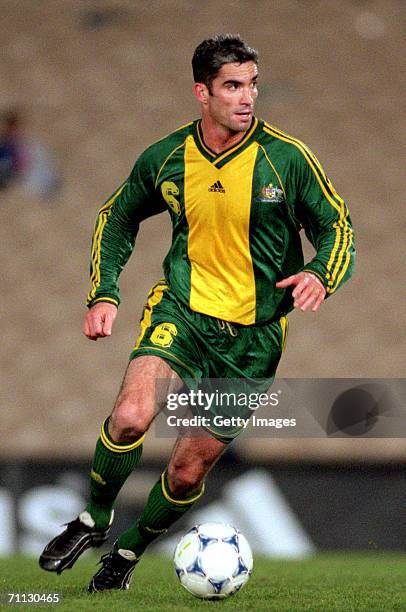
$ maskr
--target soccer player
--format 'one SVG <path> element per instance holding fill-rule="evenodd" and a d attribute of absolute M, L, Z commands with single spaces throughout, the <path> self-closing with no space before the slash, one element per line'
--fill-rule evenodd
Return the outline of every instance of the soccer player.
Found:
<path fill-rule="evenodd" d="M 91 340 L 110 336 L 120 300 L 117 278 L 131 254 L 141 220 L 167 210 L 173 223 L 172 245 L 164 262 L 164 277 L 151 290 L 142 316 L 141 327 L 114 409 L 101 426 L 90 475 L 90 498 L 84 511 L 45 547 L 39 561 L 41 568 L 59 573 L 71 566 L 86 548 L 100 546 L 107 538 L 113 518 L 113 506 L 120 489 L 140 460 L 145 435 L 160 406 L 159 397 L 190 380 L 219 379 L 273 380 L 286 338 L 288 312 L 294 308 L 313 312 L 351 276 L 354 257 L 353 233 L 347 208 L 308 146 L 253 115 L 257 96 L 258 54 L 237 36 L 221 35 L 203 41 L 196 49 L 193 57 L 194 93 L 201 107 L 201 116 L 144 150 L 128 178 L 100 209 L 93 237 L 91 260 L 91 287 L 83 332 Z M 151 491 L 145 506 L 136 522 L 118 538 L 89 585 L 90 592 L 127 588 L 134 567 L 147 547 L 200 499 L 204 492 L 204 478 L 240 429 L 224 431 L 208 427 L 206 436 L 178 436 L 167 466 Z M 302 227 L 316 252 L 312 260 L 305 265 L 299 236 Z M 158 388 L 157 381 L 167 380 L 167 388 Z"/>

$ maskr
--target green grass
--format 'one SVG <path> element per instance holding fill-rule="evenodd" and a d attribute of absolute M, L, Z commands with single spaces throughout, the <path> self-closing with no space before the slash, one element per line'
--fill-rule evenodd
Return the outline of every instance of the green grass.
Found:
<path fill-rule="evenodd" d="M 233 597 L 219 602 L 207 602 L 196 599 L 190 595 L 179 585 L 170 560 L 148 554 L 136 569 L 130 591 L 89 595 L 86 590 L 90 578 L 93 574 L 99 557 L 90 555 L 78 561 L 74 568 L 58 576 L 40 570 L 35 559 L 19 557 L 0 558 L 0 591 L 2 595 L 0 610 L 52 610 L 75 612 L 116 612 L 126 610 L 174 611 L 181 612 L 193 609 L 265 610 L 276 611 L 364 612 L 406 611 L 406 555 L 396 554 L 348 554 L 320 555 L 305 561 L 284 561 L 255 558 L 254 572 L 249 584 Z M 30 593 L 61 593 L 62 599 L 60 604 L 7 606 L 3 595 L 8 592 Z"/>

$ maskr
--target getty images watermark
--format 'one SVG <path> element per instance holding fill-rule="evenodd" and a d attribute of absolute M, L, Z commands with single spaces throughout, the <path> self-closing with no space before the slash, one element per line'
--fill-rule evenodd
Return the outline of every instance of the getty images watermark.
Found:
<path fill-rule="evenodd" d="M 249 393 L 217 390 L 209 392 L 201 389 L 195 390 L 191 389 L 178 393 L 169 393 L 166 402 L 166 410 L 171 411 L 176 411 L 180 408 L 190 408 L 191 414 L 187 416 L 178 416 L 178 414 L 167 414 L 166 421 L 168 426 L 178 428 L 206 428 L 210 430 L 212 426 L 222 428 L 240 428 L 245 429 L 249 426 L 254 427 L 274 427 L 278 429 L 285 427 L 296 427 L 296 418 L 271 418 L 258 416 L 254 413 L 258 408 L 268 406 L 276 408 L 279 404 L 281 391 L 266 393 Z M 235 410 L 236 414 L 230 414 L 230 408 Z M 252 411 L 252 416 L 246 411 Z M 245 415 L 237 414 L 241 412 Z"/>
<path fill-rule="evenodd" d="M 234 437 L 243 431 L 251 437 L 278 437 L 282 438 L 297 437 L 336 438 L 365 437 L 376 438 L 406 438 L 406 379 L 278 379 L 271 385 L 265 380 L 211 379 L 185 381 L 185 385 L 181 387 L 172 380 L 158 380 L 157 399 L 162 411 L 155 422 L 156 437 L 164 437 L 213 435 Z"/>

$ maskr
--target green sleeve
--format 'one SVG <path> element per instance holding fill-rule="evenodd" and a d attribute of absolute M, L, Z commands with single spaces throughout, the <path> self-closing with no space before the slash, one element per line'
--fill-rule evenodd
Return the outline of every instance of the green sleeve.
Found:
<path fill-rule="evenodd" d="M 90 273 L 91 288 L 87 298 L 87 303 L 89 307 L 99 301 L 110 302 L 118 306 L 120 302 L 118 282 L 119 275 L 132 253 L 140 222 L 149 217 L 162 212 L 165 208 L 157 197 L 154 189 L 153 168 L 145 152 L 137 161 L 127 181 L 122 184 L 100 209 L 96 221 L 92 242 Z"/>
<path fill-rule="evenodd" d="M 336 191 L 313 153 L 303 145 L 296 152 L 293 175 L 295 182 L 295 214 L 304 228 L 307 237 L 316 251 L 314 258 L 304 266 L 303 270 L 314 273 L 322 282 L 326 289 L 327 295 L 334 293 L 351 275 L 353 270 L 355 257 L 354 236 L 348 209 L 345 203 Z"/>

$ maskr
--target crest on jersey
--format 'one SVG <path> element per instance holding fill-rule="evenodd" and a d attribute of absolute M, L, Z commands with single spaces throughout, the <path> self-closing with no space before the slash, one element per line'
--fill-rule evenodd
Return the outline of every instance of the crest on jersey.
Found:
<path fill-rule="evenodd" d="M 277 187 L 272 185 L 274 184 L 270 183 L 262 188 L 258 198 L 257 197 L 258 201 L 268 203 L 280 203 L 285 200 L 283 190 Z"/>

